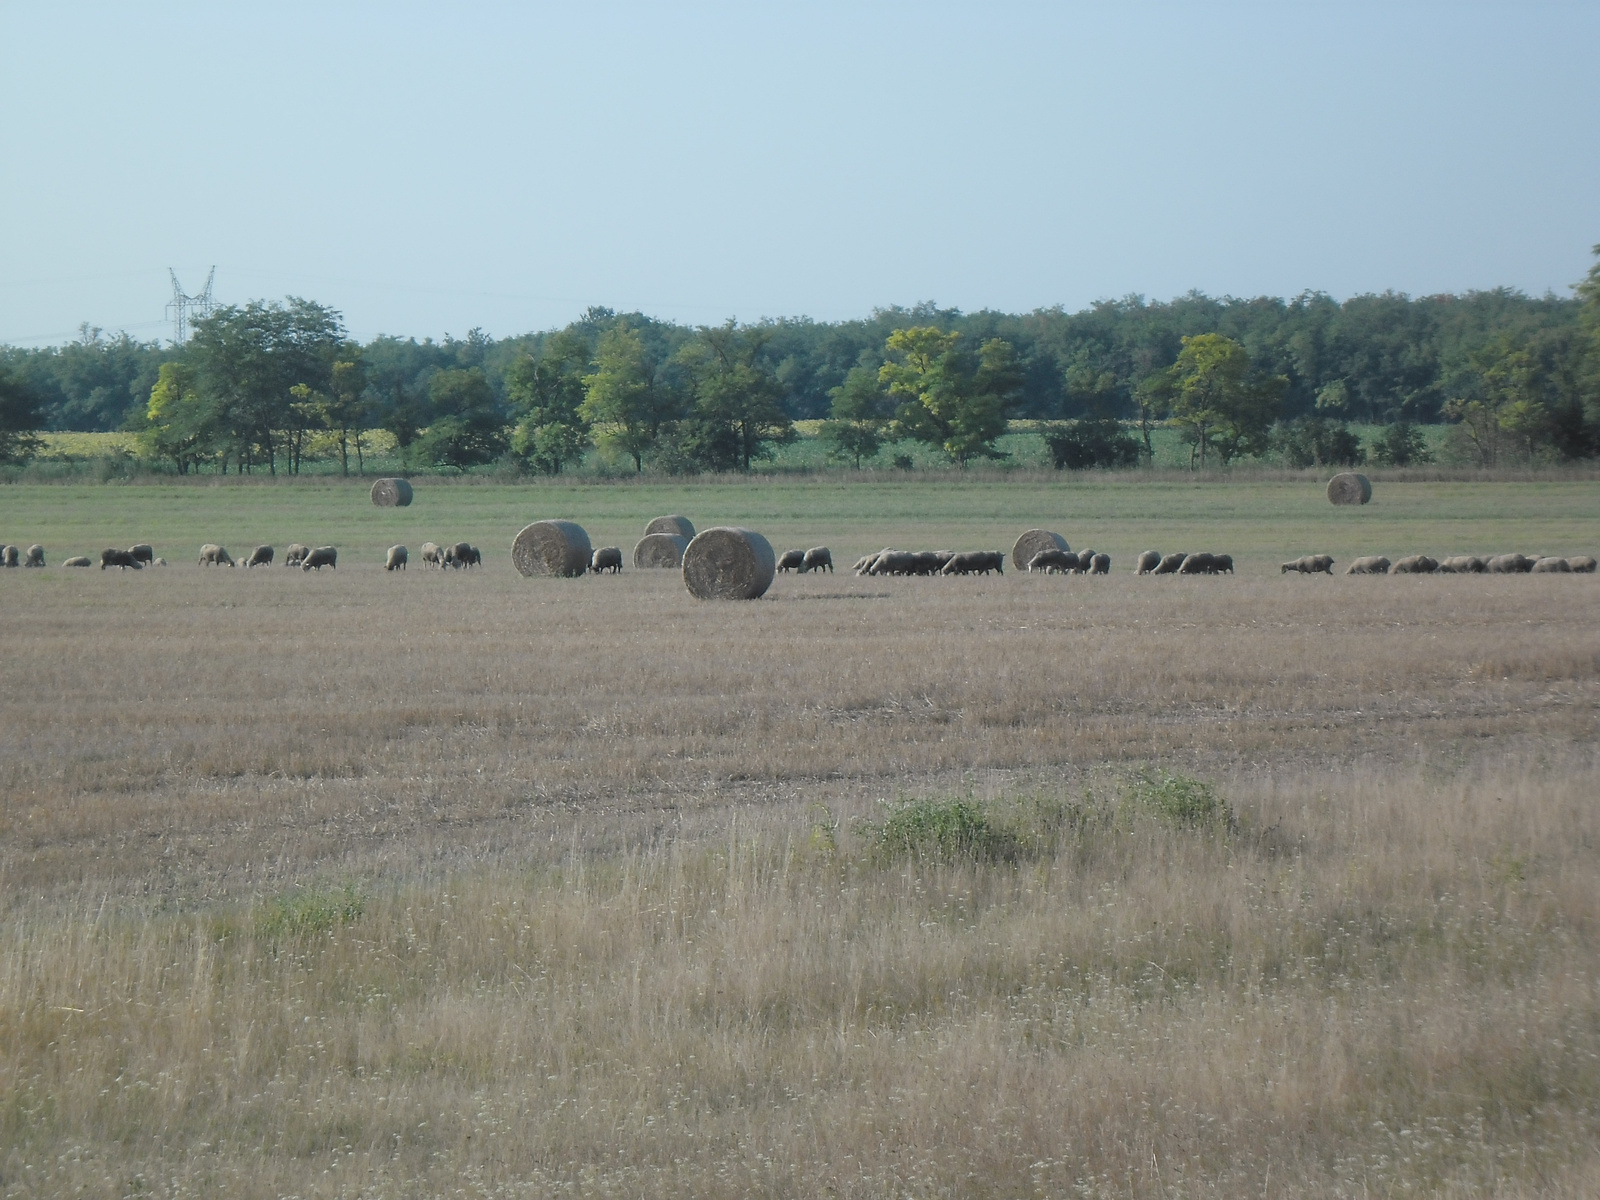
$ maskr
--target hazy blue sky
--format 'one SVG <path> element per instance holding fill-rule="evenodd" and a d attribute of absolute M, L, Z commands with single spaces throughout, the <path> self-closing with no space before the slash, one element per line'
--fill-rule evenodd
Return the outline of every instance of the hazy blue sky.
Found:
<path fill-rule="evenodd" d="M 163 338 L 169 265 L 193 292 L 214 262 L 222 301 L 301 294 L 342 309 L 353 334 L 462 335 L 475 324 L 497 336 L 560 325 L 594 303 L 693 322 L 803 314 L 830 320 L 900 302 L 1022 310 L 1125 295 L 1351 293 L 1391 289 L 1420 294 L 1504 285 L 1563 294 L 1587 269 L 1600 218 L 1600 3 L 898 4 L 31 4 L 0 1 L 0 342 L 67 341 L 81 321 Z"/>

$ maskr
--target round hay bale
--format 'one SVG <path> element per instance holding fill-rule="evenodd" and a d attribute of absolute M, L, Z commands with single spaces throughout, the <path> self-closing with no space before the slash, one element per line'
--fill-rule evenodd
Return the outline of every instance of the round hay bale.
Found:
<path fill-rule="evenodd" d="M 771 545 L 764 536 L 746 529 L 734 527 L 718 527 L 703 531 L 692 539 L 683 554 L 682 572 L 687 590 L 698 599 L 755 599 L 763 595 L 775 578 L 776 560 Z"/>
<path fill-rule="evenodd" d="M 409 482 L 402 478 L 380 478 L 374 482 L 370 493 L 372 502 L 379 507 L 408 507 L 413 501 L 413 490 Z"/>
<path fill-rule="evenodd" d="M 636 569 L 678 568 L 682 566 L 684 552 L 691 539 L 685 536 L 668 533 L 649 533 L 637 543 L 633 552 L 633 562 Z"/>
<path fill-rule="evenodd" d="M 1029 562 L 1039 553 L 1046 550 L 1057 549 L 1065 552 L 1071 549 L 1066 540 L 1058 534 L 1041 529 L 1030 529 L 1022 534 L 1015 543 L 1011 554 L 1015 570 L 1025 571 Z"/>
<path fill-rule="evenodd" d="M 695 529 L 689 518 L 679 515 L 670 515 L 654 518 L 647 526 L 645 530 L 646 537 L 658 534 L 665 534 L 682 537 L 686 543 L 697 535 Z"/>
<path fill-rule="evenodd" d="M 587 533 L 574 522 L 563 520 L 545 520 L 531 523 L 522 529 L 512 544 L 512 563 L 523 576 L 546 575 L 574 577 L 583 575 L 589 567 L 592 550 Z"/>
<path fill-rule="evenodd" d="M 1370 501 L 1372 493 L 1371 481 L 1362 473 L 1345 472 L 1334 476 L 1327 485 L 1327 495 L 1330 502 L 1335 505 L 1364 505 Z"/>

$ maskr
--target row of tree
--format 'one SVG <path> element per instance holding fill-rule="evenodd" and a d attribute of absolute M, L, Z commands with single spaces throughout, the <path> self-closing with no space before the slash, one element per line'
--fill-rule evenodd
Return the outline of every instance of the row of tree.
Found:
<path fill-rule="evenodd" d="M 1391 423 L 1395 454 L 1420 446 L 1413 423 L 1448 420 L 1461 447 L 1487 465 L 1511 455 L 1579 457 L 1600 452 L 1600 269 L 1599 263 L 1569 301 L 1505 290 L 1415 299 L 1389 294 L 1336 302 L 1315 293 L 1284 300 L 1215 300 L 1194 294 L 1160 305 L 1134 297 L 1071 314 L 1052 309 L 1019 316 L 921 307 L 880 310 L 867 320 L 826 324 L 797 320 L 692 328 L 595 307 L 563 330 L 495 340 L 475 330 L 462 340 L 348 339 L 338 312 L 306 300 L 227 307 L 198 322 L 187 345 L 160 347 L 87 329 L 67 347 L 0 351 L 0 455 L 25 454 L 28 428 L 138 429 L 149 452 L 187 471 L 206 464 L 296 472 L 312 436 L 333 437 L 345 469 L 363 469 L 363 430 L 386 428 L 413 467 L 462 468 L 511 456 L 533 471 L 560 472 L 592 446 L 639 469 L 743 469 L 793 435 L 793 420 L 820 417 L 831 453 L 858 464 L 904 438 L 935 445 L 958 464 L 993 454 L 1008 417 L 1042 418 L 1058 465 L 1099 465 L 1150 455 L 1152 428 L 1167 421 L 1180 427 L 1197 465 L 1278 450 L 1294 461 L 1345 461 L 1362 452 L 1345 422 Z"/>

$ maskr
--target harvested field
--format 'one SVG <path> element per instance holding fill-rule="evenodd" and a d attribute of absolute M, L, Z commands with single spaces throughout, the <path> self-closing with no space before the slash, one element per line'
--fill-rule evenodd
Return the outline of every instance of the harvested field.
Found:
<path fill-rule="evenodd" d="M 7 490 L 5 527 L 65 558 L 77 529 L 104 545 L 194 539 L 186 520 L 234 539 L 341 543 L 339 571 L 0 572 L 8 635 L 0 678 L 0 1195 L 668 1195 L 1586 1195 L 1600 1165 L 1600 808 L 1600 585 L 1592 575 L 1284 578 L 1277 564 L 1298 554 L 1516 549 L 1573 555 L 1600 544 L 1593 489 L 1389 486 L 1365 509 L 1335 510 L 1316 487 L 1276 497 L 1286 530 L 1260 516 L 1265 499 L 1201 493 L 1163 525 L 1164 494 L 1130 492 L 1072 525 L 1001 484 L 965 497 L 863 489 L 843 531 L 761 487 L 430 489 L 435 511 L 376 510 L 358 489 L 265 487 L 252 525 L 228 508 L 250 488 L 213 489 L 223 512 L 161 515 L 139 488 L 90 490 L 48 513 L 49 488 Z M 381 547 L 437 526 L 503 548 L 531 511 L 570 511 L 601 541 L 620 541 L 663 510 L 788 537 L 823 532 L 842 562 L 885 543 L 1000 546 L 1035 524 L 1114 555 L 1112 576 L 892 580 L 783 575 L 758 602 L 697 604 L 674 571 L 627 571 L 608 583 L 517 576 L 503 550 L 479 572 L 383 572 Z M 1237 547 L 1238 577 L 1142 579 L 1123 569 L 1143 544 Z"/>

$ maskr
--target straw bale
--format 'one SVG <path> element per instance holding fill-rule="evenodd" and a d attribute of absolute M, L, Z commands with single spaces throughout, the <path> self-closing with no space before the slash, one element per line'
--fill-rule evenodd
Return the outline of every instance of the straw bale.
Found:
<path fill-rule="evenodd" d="M 564 520 L 544 520 L 530 523 L 517 534 L 512 547 L 512 560 L 517 570 L 524 576 L 543 575 L 574 577 L 585 574 L 590 564 L 592 549 L 587 533 L 576 523 Z"/>
<path fill-rule="evenodd" d="M 735 527 L 718 527 L 703 531 L 692 539 L 683 554 L 683 575 L 686 589 L 698 599 L 756 599 L 766 592 L 775 578 L 776 562 L 772 547 L 765 537 L 753 531 Z"/>
<path fill-rule="evenodd" d="M 1327 485 L 1327 495 L 1330 502 L 1336 505 L 1364 505 L 1370 501 L 1372 493 L 1371 481 L 1362 473 L 1345 472 L 1334 476 Z"/>
<path fill-rule="evenodd" d="M 378 507 L 400 507 L 409 506 L 413 499 L 413 490 L 409 482 L 402 478 L 380 478 L 374 482 L 370 493 L 372 502 Z"/>
<path fill-rule="evenodd" d="M 1058 549 L 1065 552 L 1071 549 L 1066 540 L 1058 534 L 1041 529 L 1031 529 L 1018 536 L 1011 554 L 1015 570 L 1025 571 L 1029 563 L 1037 554 L 1048 549 Z"/>
<path fill-rule="evenodd" d="M 681 568 L 684 552 L 690 541 L 690 537 L 669 533 L 651 533 L 642 538 L 636 545 L 633 552 L 634 566 L 639 569 Z"/>
<path fill-rule="evenodd" d="M 665 534 L 684 538 L 686 544 L 697 535 L 692 522 L 686 517 L 679 515 L 659 516 L 650 521 L 643 535 L 647 537 L 658 534 Z"/>

